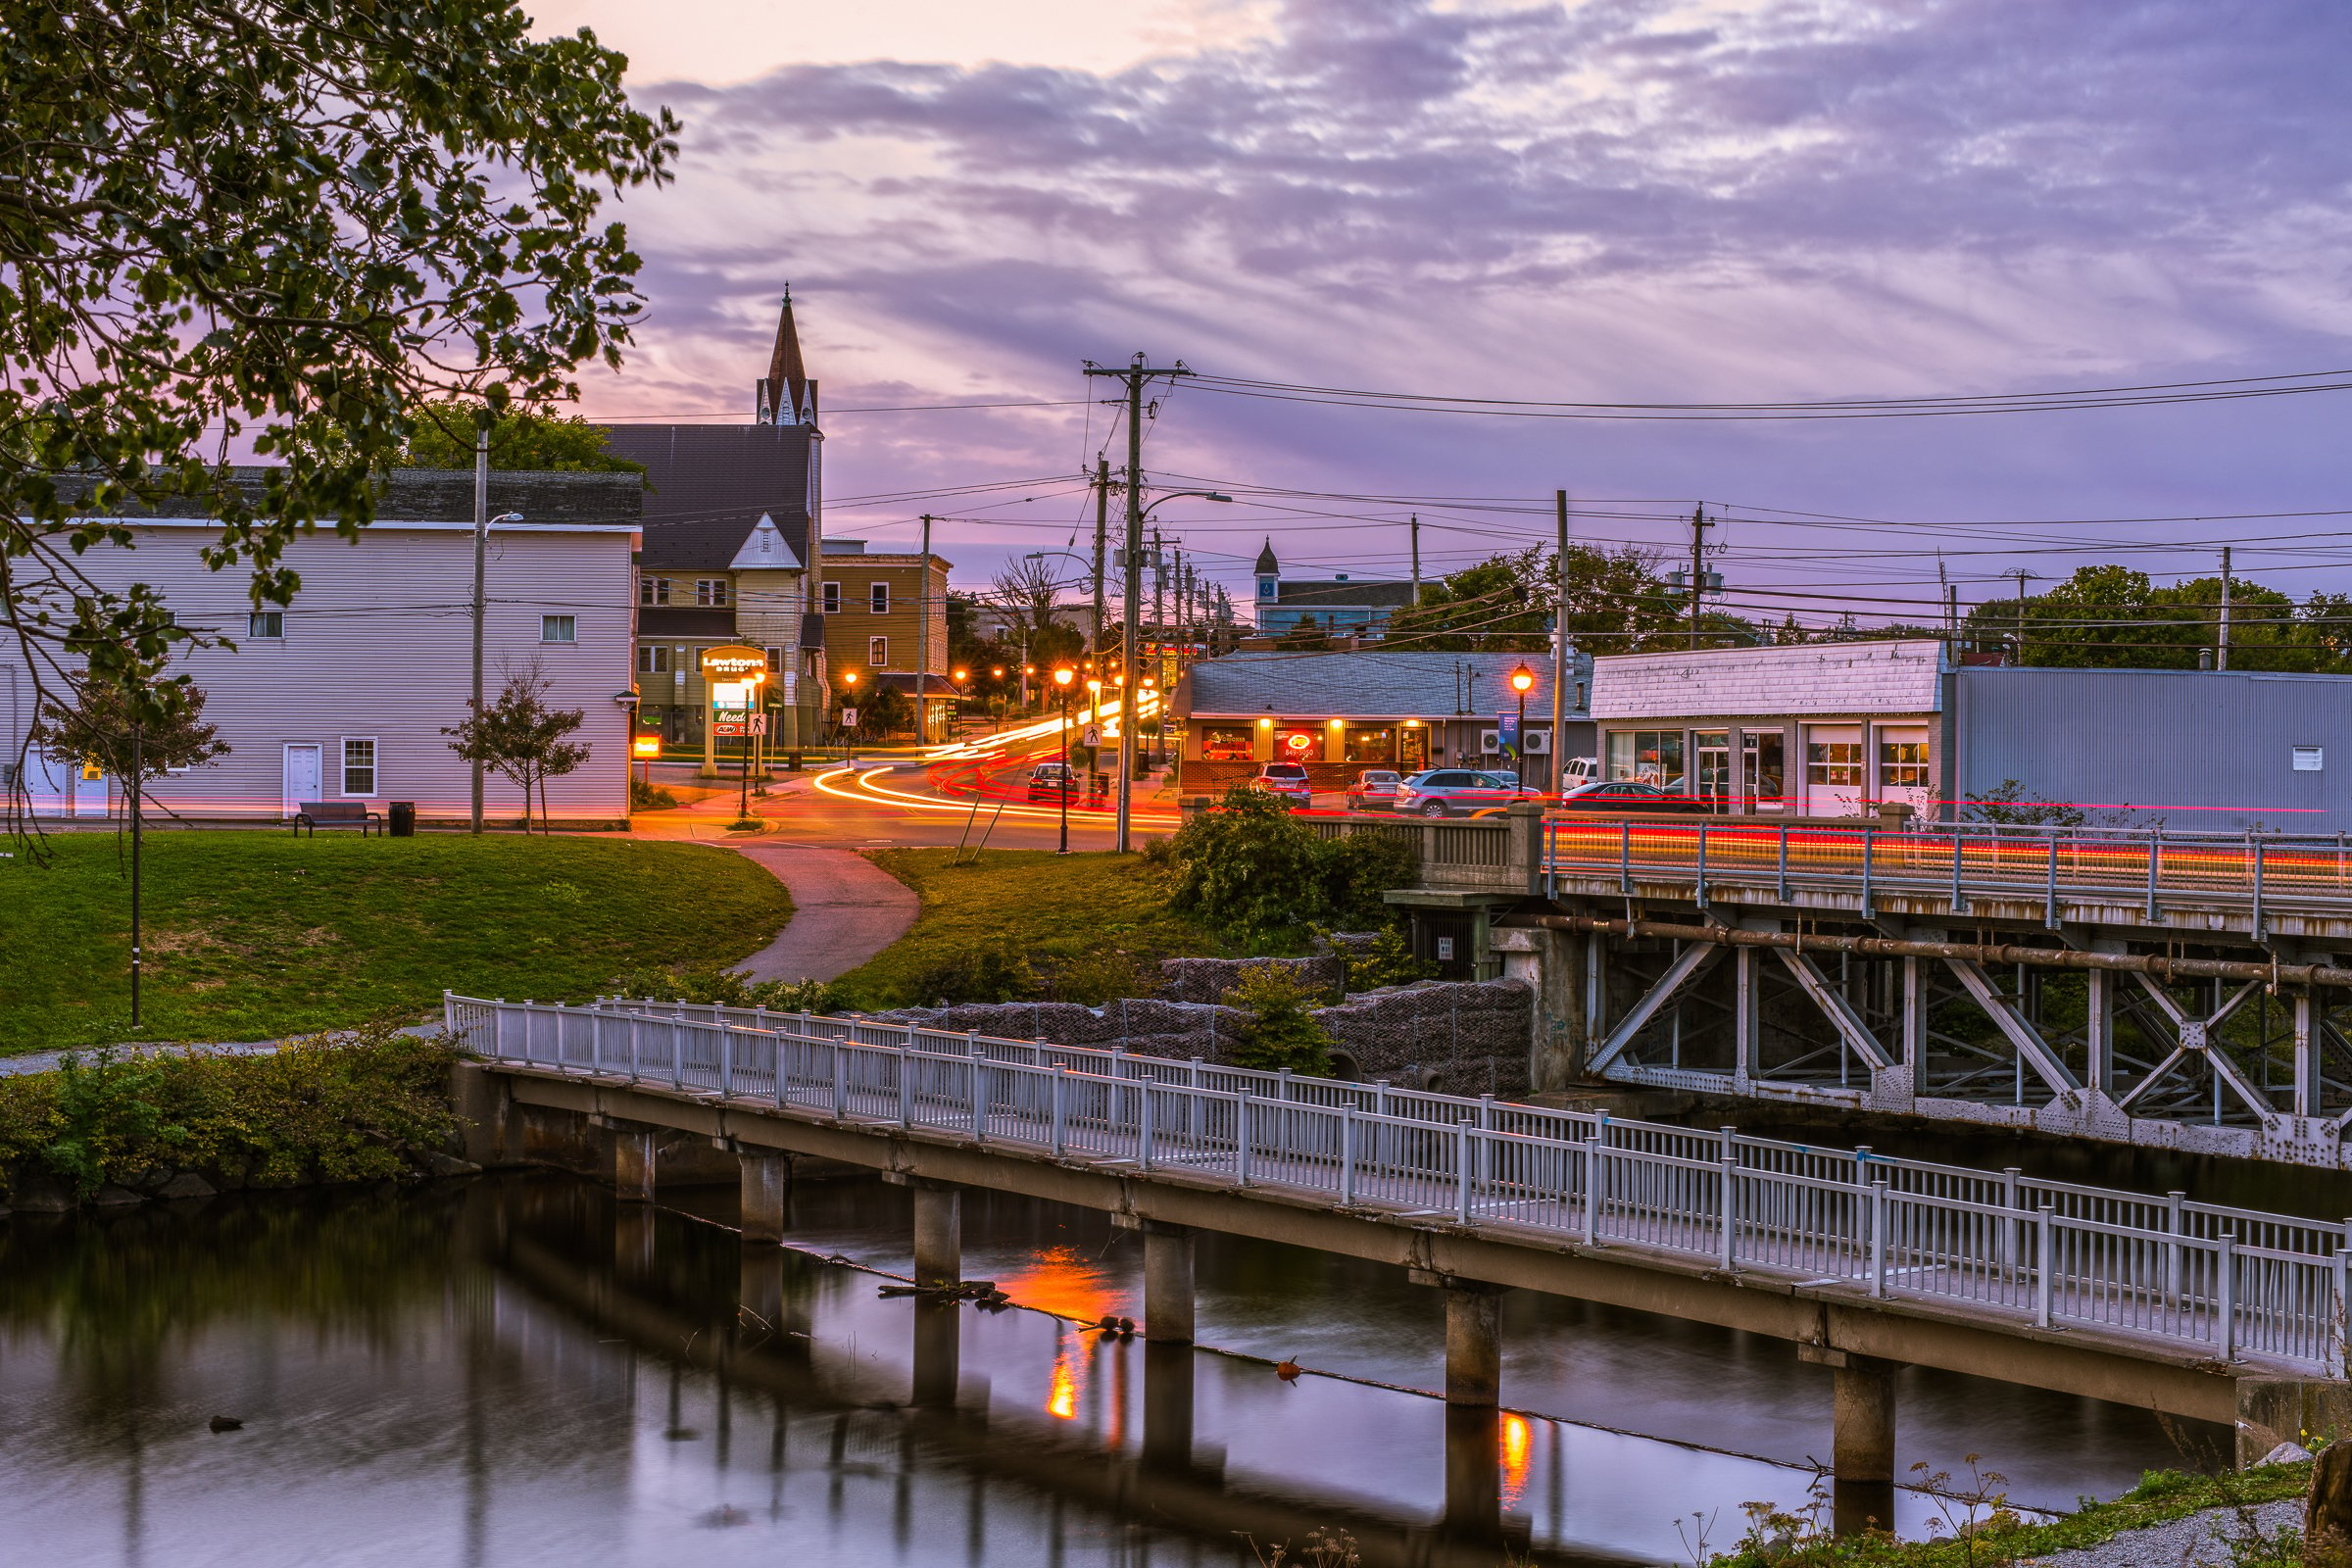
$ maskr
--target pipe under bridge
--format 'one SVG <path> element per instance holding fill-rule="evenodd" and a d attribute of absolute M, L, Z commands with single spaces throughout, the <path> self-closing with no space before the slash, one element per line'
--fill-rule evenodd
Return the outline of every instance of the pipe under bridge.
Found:
<path fill-rule="evenodd" d="M 1101 1210 L 1146 1237 L 1146 1337 L 1189 1342 L 1193 1336 L 1191 1235 L 1213 1230 L 1394 1263 L 1447 1294 L 1446 1399 L 1488 1410 L 1499 1400 L 1499 1291 L 1526 1288 L 1756 1332 L 1836 1369 L 1835 1470 L 1853 1518 L 1890 1516 L 1894 1367 L 1904 1361 L 2237 1425 L 2241 1455 L 2352 1417 L 2344 1337 L 2348 1293 L 2345 1227 L 2085 1186 L 1530 1105 L 835 1017 L 651 1002 L 557 1006 L 448 997 L 445 1023 L 479 1062 L 462 1070 L 462 1107 L 485 1164 L 547 1135 L 547 1118 L 609 1129 L 612 1178 L 622 1198 L 651 1198 L 656 1131 L 694 1133 L 741 1156 L 746 1240 L 778 1240 L 784 1162 L 808 1154 L 873 1168 L 915 1190 L 915 1277 L 927 1285 L 959 1279 L 959 1191 L 985 1187 Z"/>
<path fill-rule="evenodd" d="M 1530 805 L 1494 819 L 1433 823 L 1365 816 L 1317 819 L 1316 831 L 1408 837 L 1422 857 L 1418 885 L 1389 895 L 1423 926 L 1465 932 L 1486 966 L 1529 980 L 1539 996 L 1529 1085 L 1553 1090 L 1586 1080 L 1935 1118 L 2223 1155 L 2352 1169 L 2352 850 L 2342 838 L 1929 822 L 1886 828 L 1852 822 L 1546 815 Z"/>

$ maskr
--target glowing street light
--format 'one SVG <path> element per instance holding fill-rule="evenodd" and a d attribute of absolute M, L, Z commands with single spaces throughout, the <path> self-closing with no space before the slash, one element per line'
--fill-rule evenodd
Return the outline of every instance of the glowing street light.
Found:
<path fill-rule="evenodd" d="M 1059 804 L 1060 837 L 1058 854 L 1068 854 L 1067 829 L 1067 809 L 1072 781 L 1068 758 L 1069 709 L 1070 689 L 1075 678 L 1075 671 L 1066 665 L 1053 670 L 1053 679 L 1061 696 L 1060 756 L 1062 772 L 1057 782 L 1056 791 Z"/>
<path fill-rule="evenodd" d="M 1535 683 L 1536 675 L 1523 662 L 1508 675 L 1509 683 L 1518 696 L 1518 720 L 1514 758 L 1515 769 L 1523 775 L 1526 769 L 1525 759 L 1527 740 L 1525 724 L 1525 711 L 1527 695 Z"/>

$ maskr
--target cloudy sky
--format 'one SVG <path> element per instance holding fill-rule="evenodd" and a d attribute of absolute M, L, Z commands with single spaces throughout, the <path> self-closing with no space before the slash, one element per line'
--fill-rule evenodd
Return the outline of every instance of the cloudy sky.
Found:
<path fill-rule="evenodd" d="M 1012 489 L 932 504 L 959 579 L 980 580 L 1008 553 L 1063 547 L 1087 505 L 1073 478 L 1116 433 L 1078 369 L 1143 353 L 1220 375 L 1347 388 L 1589 403 L 1763 402 L 2013 392 L 2329 370 L 2349 365 L 2352 12 L 2338 0 L 861 0 L 854 7 L 717 0 L 541 0 L 543 27 L 589 26 L 631 57 L 632 90 L 687 123 L 676 185 L 626 204 L 653 312 L 628 371 L 588 385 L 599 417 L 740 416 L 788 278 L 827 406 L 828 532 L 907 541 L 912 505 L 855 506 L 854 496 L 1011 480 Z M 2059 577 L 2086 560 L 2129 559 L 2166 577 L 2215 570 L 2209 546 L 2235 539 L 2240 571 L 2293 591 L 2352 588 L 2337 533 L 2347 509 L 2352 392 L 2168 407 L 1955 418 L 1718 423 L 1487 417 L 1298 405 L 1186 385 L 1162 397 L 1146 451 L 1154 480 L 1306 492 L 1161 509 L 1201 561 L 1238 588 L 1262 533 L 1304 571 L 1400 571 L 1407 512 L 1418 511 L 1433 570 L 1549 533 L 1549 494 L 1570 490 L 1580 537 L 1672 544 L 1691 504 L 1725 514 L 1723 569 L 1740 609 L 1819 620 L 1852 603 L 1931 614 L 1939 552 L 1965 598 L 1995 597 L 2002 570 Z M 851 413 L 861 408 L 997 400 L 1058 406 L 943 413 Z"/>

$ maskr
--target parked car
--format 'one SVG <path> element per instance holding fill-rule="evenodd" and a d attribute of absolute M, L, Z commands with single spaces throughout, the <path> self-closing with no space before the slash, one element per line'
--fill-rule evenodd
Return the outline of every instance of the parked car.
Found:
<path fill-rule="evenodd" d="M 1271 761 L 1262 764 L 1249 785 L 1250 789 L 1276 795 L 1296 809 L 1311 806 L 1313 790 L 1310 777 L 1304 764 L 1292 761 Z"/>
<path fill-rule="evenodd" d="M 1367 769 L 1359 772 L 1346 789 L 1347 808 L 1352 811 L 1358 811 L 1393 808 L 1401 777 L 1396 771 L 1389 769 Z"/>
<path fill-rule="evenodd" d="M 1058 761 L 1039 763 L 1033 767 L 1027 779 L 1027 797 L 1032 802 L 1042 800 L 1053 802 L 1077 795 L 1080 789 L 1079 775 L 1068 764 Z"/>
<path fill-rule="evenodd" d="M 1593 782 L 1571 787 L 1561 799 L 1562 809 L 1572 812 L 1647 812 L 1681 814 L 1705 814 L 1706 805 L 1689 795 L 1671 792 L 1649 784 L 1625 780 Z"/>
<path fill-rule="evenodd" d="M 1502 809 L 1517 800 L 1538 798 L 1532 792 L 1524 790 L 1496 773 L 1460 768 L 1428 769 L 1402 780 L 1394 801 L 1394 810 L 1435 818 Z"/>

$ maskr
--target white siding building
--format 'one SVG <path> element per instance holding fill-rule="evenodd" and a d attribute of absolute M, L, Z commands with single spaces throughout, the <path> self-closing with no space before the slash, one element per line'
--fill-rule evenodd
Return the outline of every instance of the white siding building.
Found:
<path fill-rule="evenodd" d="M 464 719 L 471 692 L 472 524 L 459 521 L 379 519 L 349 542 L 325 530 L 297 536 L 284 557 L 302 583 L 289 607 L 253 612 L 243 569 L 208 570 L 198 553 L 220 530 L 206 519 L 150 518 L 132 521 L 133 548 L 98 547 L 83 558 L 84 570 L 109 587 L 140 581 L 156 586 L 181 625 L 222 635 L 236 646 L 188 650 L 173 663 L 208 694 L 204 717 L 232 750 L 213 763 L 153 781 L 150 810 L 191 819 L 282 820 L 306 801 L 357 802 L 381 812 L 392 801 L 413 802 L 422 823 L 465 822 L 470 810 L 470 766 L 452 752 L 441 729 Z M 581 710 L 589 760 L 547 786 L 549 815 L 558 825 L 626 825 L 637 524 L 618 520 L 530 522 L 492 529 L 488 557 L 484 695 L 494 702 L 507 672 L 541 667 L 551 707 Z M 102 816 L 119 808 L 118 781 L 88 774 L 80 760 L 33 753 L 24 780 L 36 816 Z M 12 650 L 0 654 L 0 755 L 12 764 L 34 715 L 29 672 Z M 504 826 L 521 817 L 519 790 L 493 773 L 485 780 L 485 817 Z"/>
<path fill-rule="evenodd" d="M 1940 643 L 1930 639 L 1718 649 L 1598 658 L 1594 662 L 1591 704 L 1605 777 L 1642 780 L 1699 797 L 1718 809 L 1848 817 L 1888 805 L 1908 806 L 1921 817 L 1941 815 L 1936 781 L 1941 776 L 1945 666 Z"/>

